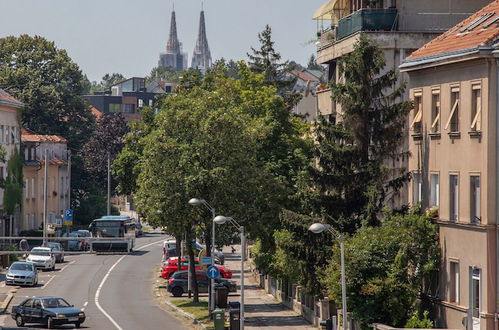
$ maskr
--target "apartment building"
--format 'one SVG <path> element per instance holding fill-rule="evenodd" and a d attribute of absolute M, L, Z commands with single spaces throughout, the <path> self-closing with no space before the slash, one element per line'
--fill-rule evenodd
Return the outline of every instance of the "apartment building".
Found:
<path fill-rule="evenodd" d="M 22 108 L 23 104 L 0 88 L 0 145 L 6 153 L 4 162 L 0 161 L 0 179 L 5 179 L 7 175 L 7 161 L 11 158 L 15 151 L 20 151 L 20 132 L 18 111 Z M 0 188 L 0 235 L 13 234 L 17 234 L 17 228 L 18 214 L 14 214 L 12 220 L 10 215 L 5 214 L 3 206 L 4 192 L 2 188 Z"/>
<path fill-rule="evenodd" d="M 498 261 L 499 242 L 498 238 L 499 158 L 499 115 L 498 91 L 499 68 L 498 64 L 499 46 L 499 1 L 496 0 L 450 29 L 406 58 L 400 69 L 409 75 L 409 92 L 414 104 L 409 120 L 409 149 L 412 155 L 409 161 L 409 170 L 414 174 L 409 191 L 409 202 L 438 210 L 437 222 L 439 227 L 442 261 L 436 303 L 437 326 L 455 329 L 496 329 L 498 305 Z"/>
<path fill-rule="evenodd" d="M 68 164 L 68 156 L 67 141 L 62 137 L 55 135 L 42 135 L 36 134 L 23 128 L 21 135 L 24 153 L 24 161 L 23 174 L 24 178 L 23 205 L 20 228 L 23 230 L 38 229 L 42 227 L 44 215 L 44 206 L 45 196 L 44 192 L 45 172 L 45 151 L 47 154 L 47 223 L 58 227 L 62 225 L 62 216 L 64 211 L 70 208 L 70 176 Z"/>

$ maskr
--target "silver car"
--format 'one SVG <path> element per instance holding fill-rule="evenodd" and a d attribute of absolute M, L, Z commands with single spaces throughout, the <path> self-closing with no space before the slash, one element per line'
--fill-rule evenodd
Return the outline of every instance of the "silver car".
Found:
<path fill-rule="evenodd" d="M 6 276 L 6 283 L 7 285 L 11 284 L 16 285 L 30 285 L 35 286 L 38 282 L 38 276 L 36 268 L 32 263 L 26 262 L 14 262 L 8 269 Z"/>

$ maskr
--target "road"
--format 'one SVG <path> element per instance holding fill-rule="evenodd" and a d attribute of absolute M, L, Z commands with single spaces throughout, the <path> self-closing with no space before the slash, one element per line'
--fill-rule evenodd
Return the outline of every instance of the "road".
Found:
<path fill-rule="evenodd" d="M 25 298 L 29 296 L 59 296 L 64 298 L 76 307 L 84 309 L 87 319 L 81 328 L 104 329 L 108 330 L 119 329 L 125 330 L 146 329 L 188 329 L 182 322 L 158 307 L 152 292 L 152 281 L 157 279 L 158 263 L 161 259 L 162 241 L 167 237 L 159 234 L 150 234 L 136 240 L 136 251 L 129 255 L 84 255 L 66 256 L 64 264 L 57 264 L 57 270 L 52 272 L 39 272 L 39 286 L 35 288 L 22 288 L 18 290 L 9 307 L 21 302 Z M 15 322 L 8 315 L 0 316 L 0 326 L 15 327 Z M 69 330 L 73 325 L 60 326 Z M 32 328 L 38 328 L 40 325 L 33 325 Z"/>

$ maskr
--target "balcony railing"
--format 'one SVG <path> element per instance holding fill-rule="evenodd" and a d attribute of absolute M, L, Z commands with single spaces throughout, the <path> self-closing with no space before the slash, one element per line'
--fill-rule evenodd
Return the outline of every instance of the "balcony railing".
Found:
<path fill-rule="evenodd" d="M 341 19 L 338 24 L 337 35 L 337 39 L 341 39 L 359 31 L 387 31 L 396 30 L 397 26 L 397 9 L 361 9 L 344 18 Z"/>

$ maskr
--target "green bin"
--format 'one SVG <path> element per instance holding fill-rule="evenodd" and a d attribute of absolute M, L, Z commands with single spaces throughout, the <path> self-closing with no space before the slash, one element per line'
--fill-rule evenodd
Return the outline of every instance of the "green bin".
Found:
<path fill-rule="evenodd" d="M 217 330 L 224 330 L 225 324 L 225 314 L 224 310 L 220 309 L 216 309 L 212 312 L 214 324 L 214 329 Z"/>

